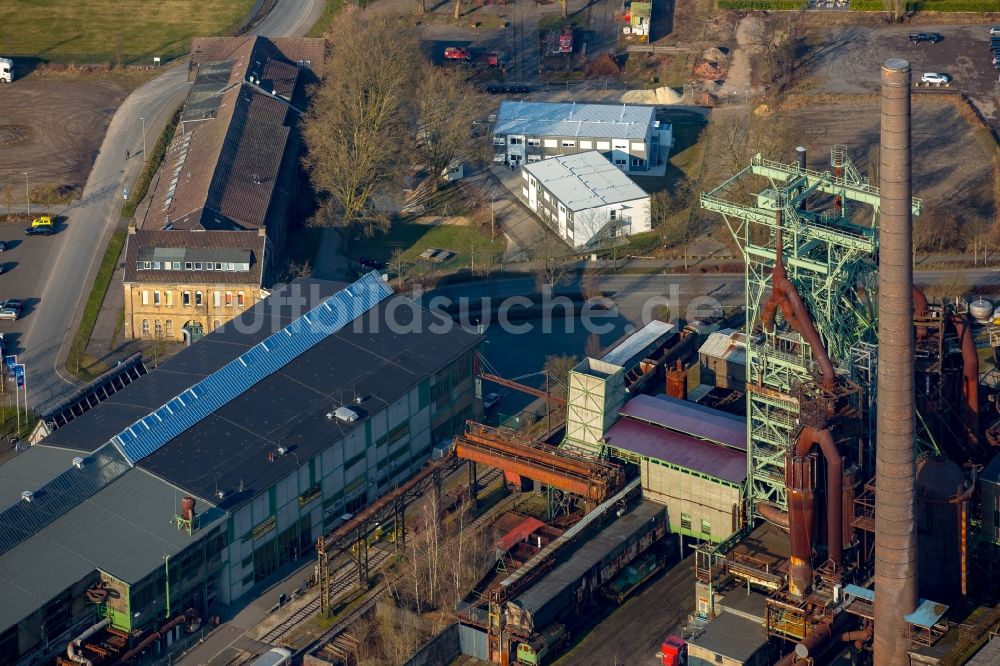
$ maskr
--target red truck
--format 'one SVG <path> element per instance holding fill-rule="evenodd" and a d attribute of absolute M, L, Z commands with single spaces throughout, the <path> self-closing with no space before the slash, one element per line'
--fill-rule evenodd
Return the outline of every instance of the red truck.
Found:
<path fill-rule="evenodd" d="M 687 642 L 675 635 L 668 635 L 665 639 L 661 646 L 661 650 L 657 655 L 661 660 L 661 666 L 685 666 L 687 663 Z"/>
<path fill-rule="evenodd" d="M 470 53 L 468 49 L 464 47 L 446 47 L 444 51 L 444 56 L 446 60 L 459 61 L 467 61 L 471 59 Z"/>

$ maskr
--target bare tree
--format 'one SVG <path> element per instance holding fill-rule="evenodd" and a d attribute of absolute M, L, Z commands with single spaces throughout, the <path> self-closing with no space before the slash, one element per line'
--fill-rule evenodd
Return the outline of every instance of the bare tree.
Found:
<path fill-rule="evenodd" d="M 560 0 L 561 10 L 561 15 L 564 20 L 568 17 L 568 0 Z"/>
<path fill-rule="evenodd" d="M 455 0 L 453 17 L 457 22 L 461 17 L 462 4 L 462 0 Z"/>
<path fill-rule="evenodd" d="M 579 361 L 575 355 L 550 355 L 546 356 L 543 372 L 548 376 L 549 380 L 550 393 L 558 397 L 565 397 L 569 381 L 569 373 L 571 369 L 577 365 Z"/>
<path fill-rule="evenodd" d="M 593 358 L 600 358 L 603 349 L 600 338 L 596 333 L 591 333 L 586 340 L 585 351 L 586 356 Z"/>
<path fill-rule="evenodd" d="M 890 22 L 895 23 L 901 22 L 905 14 L 906 8 L 906 0 L 881 0 L 888 19 Z"/>
<path fill-rule="evenodd" d="M 425 14 L 426 10 L 426 0 L 417 0 L 417 14 L 421 16 Z"/>
<path fill-rule="evenodd" d="M 532 254 L 532 259 L 540 264 L 537 280 L 540 289 L 548 286 L 553 288 L 563 281 L 568 272 L 568 267 L 565 262 L 569 253 L 568 246 L 552 233 L 545 233 L 543 237 L 537 244 Z"/>
<path fill-rule="evenodd" d="M 471 119 L 476 117 L 482 102 L 478 94 L 453 71 L 427 64 L 421 69 L 420 79 L 415 92 L 415 100 L 418 127 L 416 133 L 421 154 L 430 172 L 431 183 L 436 191 L 445 171 L 454 161 L 472 153 L 474 140 L 472 134 Z"/>
<path fill-rule="evenodd" d="M 327 76 L 317 89 L 313 103 L 303 122 L 303 134 L 308 150 L 304 163 L 321 200 L 320 223 L 349 228 L 360 226 L 367 235 L 388 227 L 388 217 L 374 208 L 373 197 L 396 180 L 409 136 L 407 125 L 407 106 L 415 76 L 416 63 L 413 54 L 419 52 L 419 42 L 413 29 L 402 16 L 374 15 L 356 10 L 344 10 L 330 25 L 330 42 L 334 45 Z M 378 49 L 355 48 L 359 44 L 378 44 Z"/>

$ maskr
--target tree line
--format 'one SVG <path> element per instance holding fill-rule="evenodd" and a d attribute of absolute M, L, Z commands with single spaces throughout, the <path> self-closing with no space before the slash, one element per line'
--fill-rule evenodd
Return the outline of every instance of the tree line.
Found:
<path fill-rule="evenodd" d="M 443 171 L 456 159 L 467 158 L 474 152 L 473 121 L 484 107 L 478 93 L 461 78 L 463 73 L 434 66 L 422 54 L 420 41 L 413 26 L 403 16 L 381 15 L 346 7 L 332 22 L 326 36 L 330 47 L 325 77 L 314 89 L 312 105 L 303 120 L 302 132 L 306 150 L 303 162 L 319 202 L 313 223 L 359 230 L 369 236 L 389 228 L 390 216 L 375 206 L 375 198 L 400 186 L 404 174 L 417 166 L 425 169 L 435 189 L 440 183 Z"/>

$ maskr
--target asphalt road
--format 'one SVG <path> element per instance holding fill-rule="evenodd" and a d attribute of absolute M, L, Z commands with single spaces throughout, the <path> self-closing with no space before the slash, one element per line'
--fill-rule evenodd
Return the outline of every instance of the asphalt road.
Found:
<path fill-rule="evenodd" d="M 34 296 L 38 301 L 35 311 L 20 324 L 4 325 L 3 331 L 19 332 L 19 358 L 27 364 L 30 404 L 40 411 L 66 398 L 76 390 L 77 384 L 65 371 L 64 362 L 105 247 L 119 220 L 119 211 L 124 199 L 123 191 L 133 183 L 142 166 L 142 159 L 125 160 L 125 151 L 142 152 L 142 118 L 145 118 L 146 144 L 152 145 L 172 112 L 183 100 L 188 90 L 187 69 L 182 62 L 140 87 L 129 96 L 115 114 L 86 184 L 79 204 L 69 209 L 63 232 L 49 239 L 56 244 L 44 265 L 31 268 L 43 280 Z M 279 0 L 271 12 L 252 32 L 268 36 L 300 36 L 305 34 L 322 13 L 323 0 Z"/>

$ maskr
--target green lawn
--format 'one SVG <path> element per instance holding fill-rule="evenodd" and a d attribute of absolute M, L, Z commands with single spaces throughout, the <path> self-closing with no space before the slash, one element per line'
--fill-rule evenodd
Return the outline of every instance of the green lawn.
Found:
<path fill-rule="evenodd" d="M 425 225 L 409 223 L 395 223 L 387 234 L 379 234 L 369 240 L 353 242 L 346 253 L 352 260 L 364 256 L 388 262 L 396 248 L 403 251 L 403 262 L 410 264 L 419 263 L 431 268 L 457 269 L 470 266 L 474 254 L 477 264 L 491 256 L 491 242 L 488 233 L 483 233 L 471 227 L 448 225 Z M 442 264 L 421 260 L 419 256 L 423 251 L 430 248 L 449 250 L 457 254 Z M 498 235 L 493 252 L 498 261 L 505 247 L 504 237 Z"/>
<path fill-rule="evenodd" d="M 1000 12 L 1000 4 L 995 0 L 907 0 L 906 5 L 907 12 L 929 11 L 942 12 Z M 885 6 L 883 0 L 851 0 L 850 9 L 854 11 L 885 11 Z"/>
<path fill-rule="evenodd" d="M 151 64 L 154 55 L 165 59 L 187 52 L 193 37 L 229 33 L 254 4 L 252 0 L 158 0 L 151 2 L 136 0 L 9 0 L 0 5 L 0 52 L 5 56 L 25 56 L 60 62 L 97 63 Z"/>
<path fill-rule="evenodd" d="M 323 13 L 307 34 L 308 37 L 322 37 L 327 28 L 335 15 L 343 5 L 343 0 L 326 0 L 324 6 Z"/>

